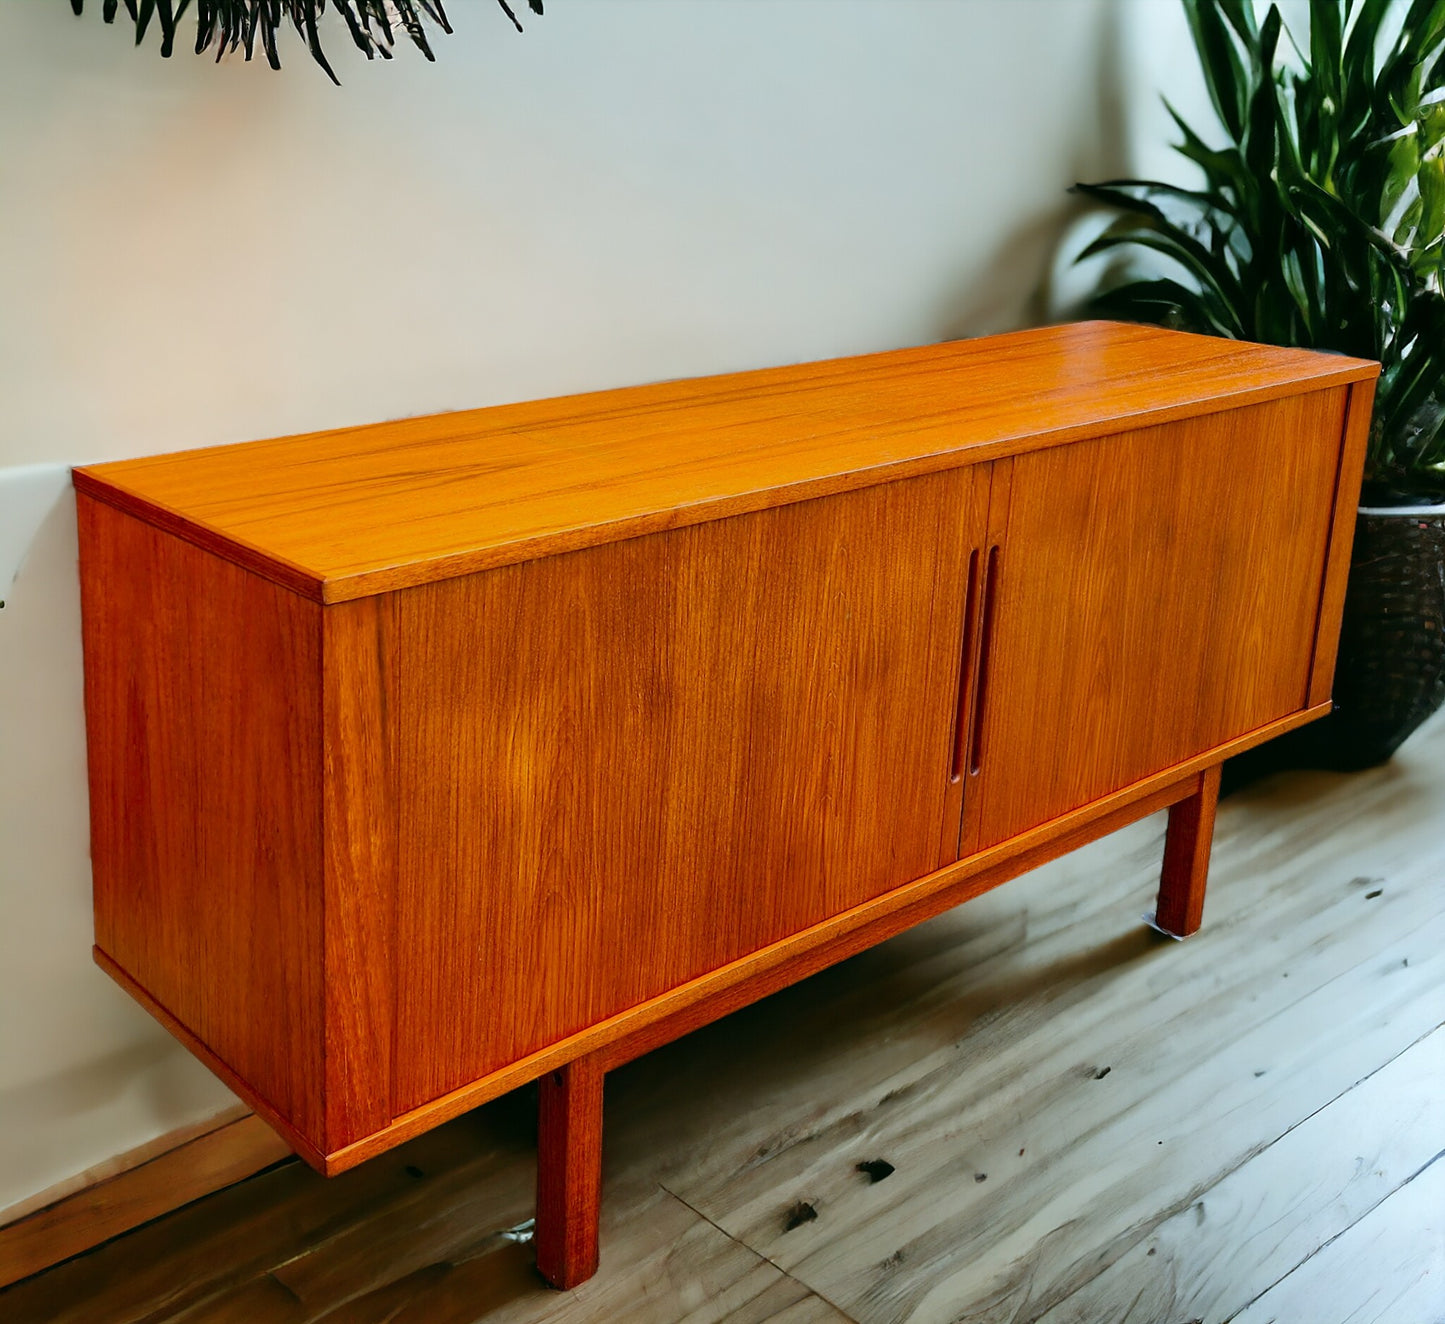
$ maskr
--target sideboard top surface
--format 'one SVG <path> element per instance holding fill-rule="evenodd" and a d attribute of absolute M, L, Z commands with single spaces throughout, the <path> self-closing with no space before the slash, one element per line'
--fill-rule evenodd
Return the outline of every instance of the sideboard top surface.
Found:
<path fill-rule="evenodd" d="M 321 602 L 337 602 L 590 545 L 1052 445 L 1370 378 L 1379 365 L 1363 360 L 1106 322 L 1090 322 L 801 365 L 620 389 L 102 464 L 75 470 L 75 487 Z"/>

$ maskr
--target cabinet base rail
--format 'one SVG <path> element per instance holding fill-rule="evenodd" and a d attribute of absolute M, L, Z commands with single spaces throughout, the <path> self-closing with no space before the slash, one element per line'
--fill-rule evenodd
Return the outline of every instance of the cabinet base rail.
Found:
<path fill-rule="evenodd" d="M 599 1225 L 602 1183 L 603 1086 L 606 1072 L 730 1012 L 954 906 L 960 900 L 952 891 L 936 894 L 918 909 L 897 911 L 865 929 L 855 930 L 816 961 L 816 951 L 731 988 L 547 1073 L 540 1080 L 535 1247 L 538 1272 L 553 1286 L 567 1291 L 594 1275 L 600 1260 Z M 1200 929 L 1221 769 L 1216 763 L 1037 851 L 1028 852 L 969 879 L 969 896 L 981 893 L 1074 848 L 1167 806 L 1169 815 L 1157 900 L 1156 927 L 1180 939 Z"/>

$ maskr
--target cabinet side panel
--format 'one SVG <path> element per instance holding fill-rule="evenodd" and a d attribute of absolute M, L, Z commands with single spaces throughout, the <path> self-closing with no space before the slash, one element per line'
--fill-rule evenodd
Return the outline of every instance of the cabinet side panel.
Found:
<path fill-rule="evenodd" d="M 959 574 L 974 474 L 965 469 L 728 519 L 404 591 L 396 595 L 398 863 L 396 1109 L 400 1113 L 695 977 L 935 869 L 951 756 L 963 603 Z"/>
<path fill-rule="evenodd" d="M 978 845 L 989 846 L 1306 707 L 1339 460 L 1346 388 L 1335 388 L 1018 457 L 1014 468 L 982 771 L 984 820 Z"/>
<path fill-rule="evenodd" d="M 391 598 L 376 596 L 323 608 L 325 813 L 326 1151 L 339 1149 L 391 1122 L 392 942 L 395 888 L 395 806 L 391 793 L 383 654 L 385 622 L 390 616 Z"/>
<path fill-rule="evenodd" d="M 1331 697 L 1352 551 L 1353 538 L 1376 387 L 1374 379 L 1349 386 L 1324 590 L 1321 601 L 1310 688 L 1310 703 L 1323 703 Z"/>
<path fill-rule="evenodd" d="M 202 1042 L 272 1109 L 318 1145 L 322 1136 L 320 607 L 90 498 L 78 498 L 96 945 L 186 1030 Z"/>

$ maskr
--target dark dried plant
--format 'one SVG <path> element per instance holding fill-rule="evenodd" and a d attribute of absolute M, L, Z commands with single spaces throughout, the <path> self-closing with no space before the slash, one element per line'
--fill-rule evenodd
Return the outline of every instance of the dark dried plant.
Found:
<path fill-rule="evenodd" d="M 1294 39 L 1275 4 L 1258 21 L 1252 0 L 1183 0 L 1223 141 L 1214 146 L 1169 107 L 1182 139 L 1176 149 L 1202 172 L 1202 186 L 1189 189 L 1154 180 L 1118 180 L 1076 188 L 1121 214 L 1083 254 L 1152 252 L 1170 260 L 1175 274 L 1112 270 L 1090 304 L 1095 313 L 1239 338 L 1339 351 L 1383 362 L 1367 464 L 1366 499 L 1372 502 L 1445 498 L 1445 41 L 1445 0 L 1309 0 L 1307 33 Z"/>
<path fill-rule="evenodd" d="M 329 4 L 344 22 L 355 46 L 369 58 L 391 59 L 400 29 L 429 61 L 436 59 L 427 39 L 425 20 L 449 34 L 452 30 L 441 0 L 196 0 L 196 54 L 215 48 L 217 60 L 239 49 L 249 61 L 259 45 L 272 69 L 281 68 L 277 36 L 288 20 L 316 62 L 335 83 L 340 83 L 324 52 L 320 36 L 320 20 Z M 161 55 L 168 58 L 173 51 L 181 22 L 193 0 L 102 0 L 102 20 L 113 23 L 122 6 L 134 26 L 136 45 L 142 44 L 153 21 L 161 33 Z M 496 1 L 519 32 L 522 26 L 508 0 Z M 529 9 L 539 15 L 543 12 L 542 0 L 527 0 Z M 84 0 L 70 0 L 75 15 L 83 14 Z"/>

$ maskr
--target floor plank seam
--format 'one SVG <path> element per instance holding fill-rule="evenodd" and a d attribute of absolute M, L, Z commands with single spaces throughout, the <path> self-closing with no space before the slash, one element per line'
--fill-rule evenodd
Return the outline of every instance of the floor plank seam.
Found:
<path fill-rule="evenodd" d="M 31 1283 L 59 1270 L 65 1269 L 108 1249 L 115 1243 L 160 1224 L 229 1190 L 267 1175 L 279 1168 L 300 1161 L 295 1155 L 288 1155 L 227 1186 L 186 1201 L 128 1228 L 53 1262 L 25 1277 L 0 1287 L 0 1296 L 24 1285 Z"/>
<path fill-rule="evenodd" d="M 1434 1034 L 1445 1029 L 1444 1023 L 1431 1028 L 1314 1110 L 1292 1123 L 1276 1136 L 1243 1152 L 1229 1168 L 1213 1174 L 1174 1203 L 1119 1235 L 1109 1248 L 1113 1253 L 1099 1257 L 1097 1270 L 1086 1279 L 1072 1285 L 1065 1295 L 1042 1302 L 1043 1309 L 1032 1317 L 1036 1320 L 1088 1286 L 1167 1222 L 1204 1198 L 1209 1192 L 1283 1140 L 1297 1128 L 1331 1107 L 1397 1059 L 1417 1048 Z M 1442 1155 L 1438 1153 L 1375 1204 L 1381 1203 L 1430 1167 Z M 1343 1228 L 1309 1255 L 1302 1264 L 1348 1229 Z M 1252 1301 L 1240 1306 L 1238 1313 L 1250 1307 Z M 1360 1214 L 1361 1219 L 1371 1211 L 1366 1210 Z M 1270 1284 L 1259 1295 L 1276 1285 Z"/>
<path fill-rule="evenodd" d="M 1224 1320 L 1222 1324 L 1229 1324 L 1252 1307 L 1255 1303 L 1284 1282 L 1336 1242 L 1360 1222 L 1419 1177 L 1445 1156 L 1445 1150 L 1440 1150 L 1423 1164 L 1369 1207 L 1361 1211 L 1359 1215 L 1324 1241 L 1299 1262 L 1242 1305 Z"/>
<path fill-rule="evenodd" d="M 792 1274 L 774 1259 L 731 1233 L 686 1199 L 660 1181 L 658 1187 L 735 1244 L 774 1267 L 786 1279 L 797 1284 L 802 1290 L 824 1302 L 843 1318 L 855 1324 L 859 1324 L 857 1318 L 846 1311 L 834 1301 Z"/>
<path fill-rule="evenodd" d="M 1445 1022 L 1441 1022 L 1420 1035 L 1402 1049 L 1384 1060 L 1321 1105 L 1291 1124 L 1275 1138 L 1262 1147 L 1261 1152 L 1278 1143 L 1295 1130 L 1337 1103 L 1400 1058 L 1415 1050 L 1433 1035 L 1445 1030 Z M 1433 1159 L 1423 1166 L 1421 1171 L 1429 1166 Z"/>

